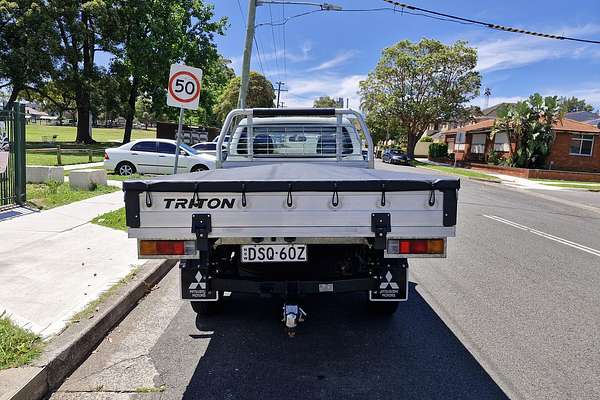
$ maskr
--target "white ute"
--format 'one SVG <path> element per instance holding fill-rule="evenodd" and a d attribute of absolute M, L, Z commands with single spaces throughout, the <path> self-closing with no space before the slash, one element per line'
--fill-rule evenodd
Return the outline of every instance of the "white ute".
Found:
<path fill-rule="evenodd" d="M 407 259 L 415 257 L 446 257 L 446 239 L 455 235 L 458 179 L 453 178 L 374 169 L 373 143 L 362 116 L 355 111 L 340 109 L 244 109 L 232 111 L 226 119 L 217 144 L 217 169 L 148 180 L 132 180 L 124 183 L 127 222 L 130 237 L 138 238 L 139 258 L 180 258 L 182 298 L 190 301 L 196 313 L 207 314 L 217 310 L 224 292 L 277 296 L 282 299 L 282 319 L 290 337 L 306 315 L 300 304 L 306 295 L 362 291 L 374 312 L 392 314 L 408 296 Z M 220 148 L 230 134 L 230 140 L 226 143 L 227 159 L 223 160 Z M 362 154 L 363 143 L 369 147 L 367 161 Z"/>

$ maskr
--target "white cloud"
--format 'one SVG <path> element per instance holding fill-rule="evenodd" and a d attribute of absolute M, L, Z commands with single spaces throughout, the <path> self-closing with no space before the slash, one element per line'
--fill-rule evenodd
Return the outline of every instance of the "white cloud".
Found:
<path fill-rule="evenodd" d="M 334 98 L 341 97 L 345 99 L 348 98 L 351 108 L 358 109 L 360 104 L 360 96 L 358 95 L 359 81 L 366 79 L 366 75 L 357 74 L 351 75 L 324 74 L 317 77 L 289 77 L 287 86 L 290 91 L 285 93 L 284 100 L 287 107 L 310 107 L 315 99 L 321 96 L 330 96 Z"/>
<path fill-rule="evenodd" d="M 525 100 L 528 96 L 498 96 L 492 97 L 492 95 L 489 99 L 489 107 L 502 103 L 515 103 L 519 101 Z M 470 104 L 477 106 L 481 108 L 486 108 L 486 104 L 485 97 L 479 97 L 472 100 Z"/>
<path fill-rule="evenodd" d="M 564 88 L 544 88 L 537 91 L 543 96 L 561 96 L 569 97 L 574 96 L 580 99 L 582 99 L 596 108 L 600 109 L 600 82 L 591 82 L 579 85 L 577 88 L 570 87 Z M 513 103 L 527 99 L 531 93 L 528 93 L 523 95 L 509 96 L 493 96 L 489 98 L 489 107 L 500 103 Z M 485 106 L 485 97 L 480 96 L 469 103 L 484 108 Z"/>
<path fill-rule="evenodd" d="M 481 42 L 472 44 L 478 49 L 478 69 L 483 72 L 487 72 L 514 68 L 535 63 L 546 60 L 565 58 L 580 59 L 585 58 L 590 59 L 600 59 L 600 50 L 592 45 L 574 42 L 540 38 L 523 35 L 515 35 L 508 38 Z M 556 35 L 584 37 L 587 35 L 600 33 L 600 25 L 590 24 L 579 27 L 568 28 L 556 31 Z"/>
<path fill-rule="evenodd" d="M 308 69 L 309 72 L 318 71 L 330 69 L 345 63 L 345 62 L 354 57 L 358 52 L 351 50 L 343 53 L 340 53 L 334 57 L 312 68 Z"/>

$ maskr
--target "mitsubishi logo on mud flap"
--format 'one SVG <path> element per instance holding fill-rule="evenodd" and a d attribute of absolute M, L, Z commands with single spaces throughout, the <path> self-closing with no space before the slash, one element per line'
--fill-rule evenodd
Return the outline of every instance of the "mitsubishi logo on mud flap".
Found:
<path fill-rule="evenodd" d="M 380 289 L 386 289 L 390 288 L 395 290 L 399 289 L 399 287 L 397 283 L 392 281 L 393 276 L 389 270 L 385 276 L 385 278 L 387 282 L 384 282 L 380 284 Z"/>
<path fill-rule="evenodd" d="M 199 288 L 202 289 L 206 289 L 206 283 L 201 281 L 203 280 L 203 276 L 204 275 L 202 275 L 199 270 L 195 276 L 196 282 L 192 282 L 189 287 L 189 290 L 195 290 Z"/>

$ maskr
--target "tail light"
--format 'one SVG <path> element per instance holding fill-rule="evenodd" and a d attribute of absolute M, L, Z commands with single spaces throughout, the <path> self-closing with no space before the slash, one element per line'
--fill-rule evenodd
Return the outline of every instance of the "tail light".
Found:
<path fill-rule="evenodd" d="M 109 157 L 107 152 L 105 150 L 104 155 L 104 160 L 109 160 Z"/>
<path fill-rule="evenodd" d="M 139 240 L 139 254 L 140 258 L 179 258 L 183 256 L 196 255 L 196 250 L 195 241 L 191 240 L 184 241 L 182 240 Z"/>
<path fill-rule="evenodd" d="M 445 255 L 445 239 L 389 239 L 387 243 L 387 254 L 402 255 Z"/>

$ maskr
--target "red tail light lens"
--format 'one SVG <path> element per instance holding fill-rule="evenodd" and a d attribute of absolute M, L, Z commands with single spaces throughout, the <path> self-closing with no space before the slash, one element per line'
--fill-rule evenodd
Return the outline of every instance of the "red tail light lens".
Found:
<path fill-rule="evenodd" d="M 194 241 L 172 240 L 140 240 L 139 247 L 139 252 L 140 256 L 179 256 L 195 254 L 195 250 Z"/>
<path fill-rule="evenodd" d="M 387 252 L 389 254 L 444 254 L 445 246 L 444 239 L 388 239 Z"/>
<path fill-rule="evenodd" d="M 107 152 L 104 152 L 104 160 L 109 160 L 109 156 L 108 156 Z"/>

